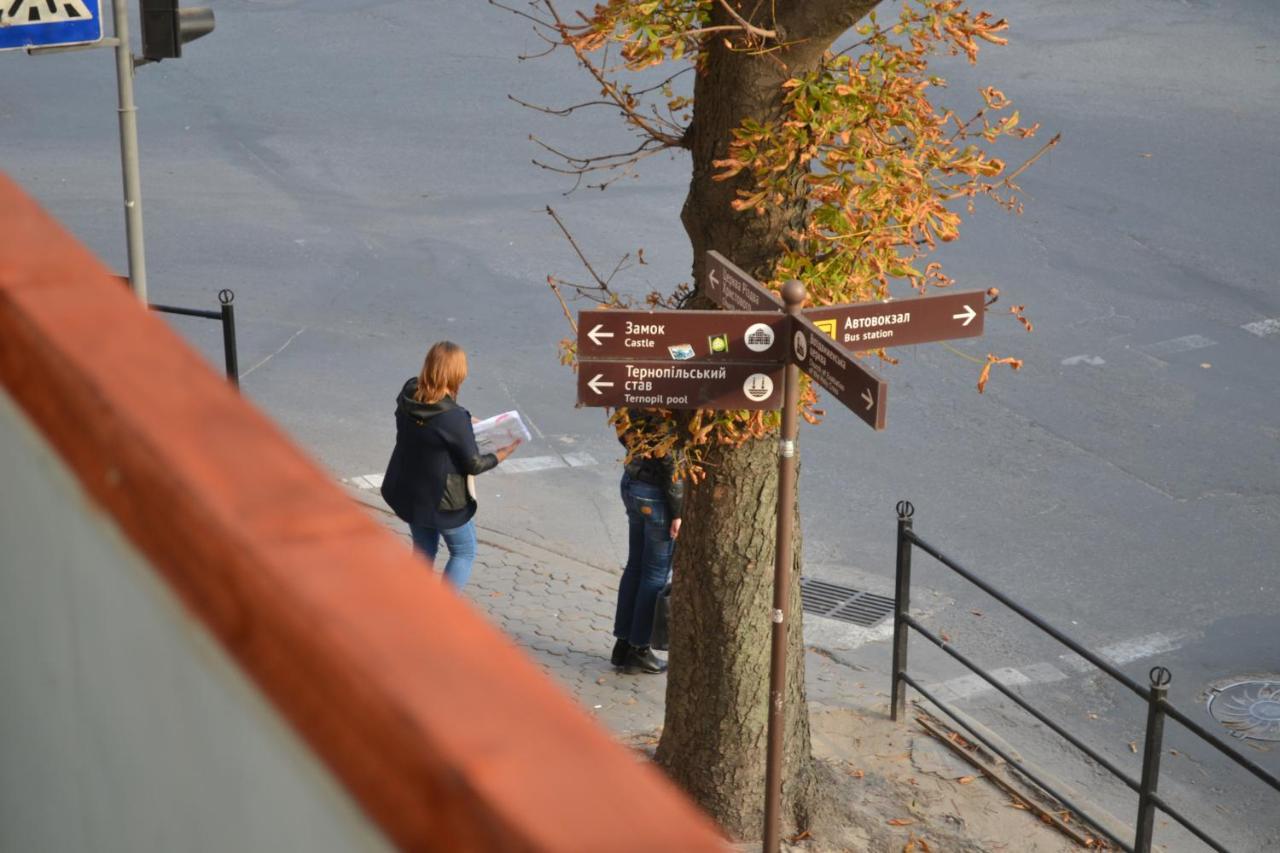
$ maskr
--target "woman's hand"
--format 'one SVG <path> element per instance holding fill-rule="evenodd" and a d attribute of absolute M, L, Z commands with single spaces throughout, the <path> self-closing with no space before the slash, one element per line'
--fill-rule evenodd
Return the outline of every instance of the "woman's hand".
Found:
<path fill-rule="evenodd" d="M 504 461 L 511 453 L 515 451 L 522 442 L 522 439 L 517 439 L 510 444 L 502 448 L 498 448 L 495 452 L 499 462 Z"/>
<path fill-rule="evenodd" d="M 681 526 L 681 518 L 675 518 L 671 520 L 670 529 L 670 538 L 674 540 L 678 537 Z"/>

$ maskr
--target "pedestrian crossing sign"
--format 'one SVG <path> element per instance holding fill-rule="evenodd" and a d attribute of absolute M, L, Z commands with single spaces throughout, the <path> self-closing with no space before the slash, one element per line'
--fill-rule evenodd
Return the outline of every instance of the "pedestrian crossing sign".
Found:
<path fill-rule="evenodd" d="M 101 0 L 0 0 L 0 50 L 24 49 L 29 47 L 58 46 L 95 43 L 103 38 Z"/>

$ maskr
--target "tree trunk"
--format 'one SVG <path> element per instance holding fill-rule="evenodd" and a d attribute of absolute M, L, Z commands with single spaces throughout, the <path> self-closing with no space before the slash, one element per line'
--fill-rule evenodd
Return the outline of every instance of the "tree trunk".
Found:
<path fill-rule="evenodd" d="M 739 838 L 760 838 L 763 824 L 778 477 L 777 438 L 771 436 L 735 449 L 718 448 L 708 461 L 708 477 L 689 492 L 675 564 L 671 647 L 664 729 L 656 757 L 672 777 L 729 832 Z M 777 121 L 782 113 L 783 83 L 794 75 L 816 68 L 823 52 L 810 42 L 765 56 L 725 49 L 721 38 L 708 38 L 704 65 L 695 84 L 694 116 L 688 137 L 694 174 L 681 216 L 694 250 L 694 281 L 704 281 L 706 251 L 714 248 L 751 274 L 767 277 L 776 261 L 787 227 L 804 215 L 803 207 L 769 207 L 763 215 L 730 209 L 737 188 L 751 181 L 745 174 L 724 182 L 713 181 L 714 161 L 727 156 L 732 130 L 748 117 L 764 122 Z M 806 826 L 813 788 L 799 589 L 801 554 L 797 517 L 791 573 L 781 827 L 786 831 Z M 701 296 L 692 307 L 712 307 Z"/>
<path fill-rule="evenodd" d="M 666 721 L 656 757 L 670 775 L 736 838 L 758 838 L 762 830 L 766 756 L 778 463 L 775 439 L 762 439 L 737 449 L 724 449 L 711 458 L 707 477 L 688 495 L 674 573 L 671 649 L 666 702 Z M 785 833 L 806 826 L 813 785 L 804 668 L 799 586 L 800 541 L 797 529 L 790 578 L 790 628 L 788 641 L 781 825 Z"/>

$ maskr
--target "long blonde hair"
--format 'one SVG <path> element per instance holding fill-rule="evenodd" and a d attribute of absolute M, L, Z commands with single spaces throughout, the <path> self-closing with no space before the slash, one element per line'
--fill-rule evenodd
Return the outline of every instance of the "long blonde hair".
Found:
<path fill-rule="evenodd" d="M 460 346 L 449 341 L 439 341 L 431 347 L 426 356 L 419 376 L 414 398 L 419 402 L 428 404 L 437 402 L 448 394 L 456 398 L 460 387 L 467 376 L 467 361 L 465 353 Z"/>

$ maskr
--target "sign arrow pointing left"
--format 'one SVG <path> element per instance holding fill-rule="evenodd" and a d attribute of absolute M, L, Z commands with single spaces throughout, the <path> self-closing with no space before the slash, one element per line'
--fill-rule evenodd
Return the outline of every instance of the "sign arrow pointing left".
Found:
<path fill-rule="evenodd" d="M 597 346 L 602 345 L 602 338 L 611 338 L 616 335 L 612 332 L 602 332 L 603 324 L 597 324 L 586 334 Z"/>
<path fill-rule="evenodd" d="M 615 383 L 603 381 L 603 374 L 596 374 L 592 379 L 588 381 L 588 387 L 597 395 L 603 394 L 602 388 L 613 387 Z"/>
<path fill-rule="evenodd" d="M 861 399 L 866 403 L 866 410 L 870 410 L 874 404 L 874 398 L 871 393 L 870 390 L 864 389 L 861 395 Z"/>

